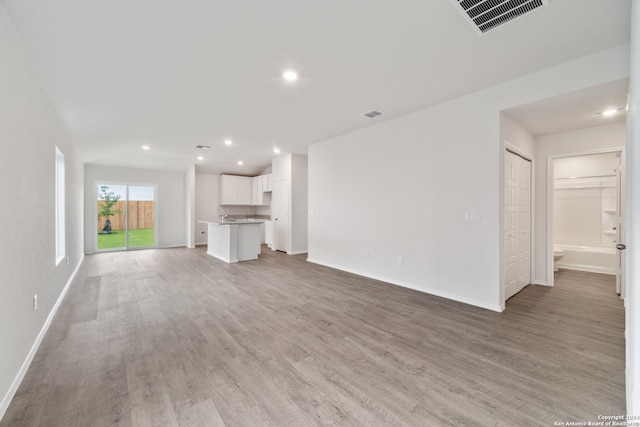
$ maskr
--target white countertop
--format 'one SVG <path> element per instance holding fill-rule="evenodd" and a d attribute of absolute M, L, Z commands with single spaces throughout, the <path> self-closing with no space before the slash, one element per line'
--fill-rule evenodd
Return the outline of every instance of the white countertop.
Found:
<path fill-rule="evenodd" d="M 222 223 L 221 223 L 217 221 L 210 221 L 200 220 L 197 222 L 216 225 L 233 225 L 254 224 L 259 224 L 263 223 L 268 220 L 259 219 L 257 220 L 226 220 Z"/>

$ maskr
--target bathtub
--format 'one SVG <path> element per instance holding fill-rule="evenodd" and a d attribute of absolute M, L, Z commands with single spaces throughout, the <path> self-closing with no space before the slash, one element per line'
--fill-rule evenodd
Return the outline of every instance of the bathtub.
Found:
<path fill-rule="evenodd" d="M 554 250 L 563 250 L 563 256 L 557 262 L 558 268 L 615 275 L 616 268 L 616 248 L 612 245 L 611 247 L 595 246 L 587 246 L 555 243 Z"/>

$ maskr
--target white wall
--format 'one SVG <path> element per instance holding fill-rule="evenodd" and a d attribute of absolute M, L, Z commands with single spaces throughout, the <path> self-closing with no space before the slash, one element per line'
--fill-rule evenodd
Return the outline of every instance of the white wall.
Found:
<path fill-rule="evenodd" d="M 518 154 L 524 155 L 528 159 L 532 160 L 535 154 L 535 137 L 528 131 L 505 113 L 501 112 L 500 117 L 500 139 L 511 148 L 515 148 Z"/>
<path fill-rule="evenodd" d="M 631 47 L 630 86 L 628 102 L 629 109 L 627 119 L 628 126 L 627 155 L 627 217 L 633 220 L 628 222 L 626 242 L 628 246 L 626 253 L 627 278 L 626 311 L 626 335 L 627 349 L 626 353 L 627 371 L 627 413 L 633 415 L 640 416 L 640 370 L 637 362 L 640 358 L 640 224 L 638 220 L 640 216 L 640 197 L 637 192 L 640 187 L 640 82 L 639 78 L 640 74 L 640 0 L 633 0 L 631 21 L 632 25 Z"/>
<path fill-rule="evenodd" d="M 157 185 L 156 199 L 156 226 L 158 247 L 166 247 L 185 246 L 187 242 L 187 217 L 186 176 L 185 172 L 175 172 L 93 165 L 85 165 L 85 190 L 84 194 L 85 206 L 85 253 L 92 253 L 96 251 L 97 245 L 97 229 L 96 225 L 97 211 L 97 183 L 124 184 Z"/>
<path fill-rule="evenodd" d="M 607 153 L 566 157 L 558 158 L 554 160 L 554 180 L 564 179 L 587 178 L 596 176 L 601 177 L 607 176 L 615 178 L 617 165 L 617 156 L 615 152 L 607 152 Z M 621 124 L 624 132 L 625 124 Z M 617 141 L 623 143 L 626 141 Z"/>
<path fill-rule="evenodd" d="M 548 185 L 547 181 L 548 171 L 548 156 L 562 155 L 574 153 L 584 153 L 593 151 L 620 148 L 624 147 L 626 140 L 626 129 L 624 123 L 616 123 L 610 125 L 584 129 L 576 131 L 547 135 L 536 138 L 535 153 L 536 160 L 535 175 L 536 184 L 535 227 L 535 260 L 534 283 L 545 284 L 551 284 L 551 269 L 547 269 L 550 258 L 547 252 L 548 233 L 547 216 L 548 209 L 547 202 Z"/>
<path fill-rule="evenodd" d="M 291 195 L 290 199 L 291 213 L 290 217 L 291 223 L 291 253 L 296 254 L 307 253 L 308 249 L 308 219 L 309 215 L 308 208 L 308 157 L 301 155 L 291 155 L 291 183 L 290 187 Z"/>
<path fill-rule="evenodd" d="M 65 290 L 83 257 L 83 213 L 82 209 L 83 191 L 83 167 L 78 155 L 32 68 L 4 10 L 0 7 L 0 193 L 2 197 L 0 204 L 0 223 L 3 227 L 0 242 L 0 385 L 0 419 L 6 410 L 43 336 Z M 55 207 L 55 146 L 59 147 L 65 157 L 66 231 L 66 251 L 69 261 L 55 265 L 55 234 L 54 229 Z M 38 294 L 38 310 L 33 311 L 33 297 Z"/>
<path fill-rule="evenodd" d="M 625 45 L 555 67 L 354 132 L 311 145 L 309 149 L 309 209 L 315 211 L 309 222 L 309 260 L 494 310 L 502 310 L 502 275 L 501 266 L 503 146 L 499 116 L 500 110 L 627 77 L 629 47 Z M 465 211 L 480 212 L 481 222 L 464 222 Z"/>
<path fill-rule="evenodd" d="M 187 240 L 186 245 L 189 248 L 195 248 L 196 230 L 196 212 L 195 205 L 196 207 L 195 194 L 195 165 L 191 165 L 185 173 L 185 194 L 186 198 L 185 202 L 186 206 L 186 236 Z"/>
<path fill-rule="evenodd" d="M 219 216 L 218 209 L 218 181 L 219 175 L 197 173 L 195 177 L 195 185 L 196 241 L 198 245 L 207 243 L 207 224 L 198 223 L 199 220 L 210 221 L 217 221 Z"/>

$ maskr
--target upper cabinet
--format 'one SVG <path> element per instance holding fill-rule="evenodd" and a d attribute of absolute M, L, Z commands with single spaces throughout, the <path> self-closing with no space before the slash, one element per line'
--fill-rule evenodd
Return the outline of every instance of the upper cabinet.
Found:
<path fill-rule="evenodd" d="M 252 192 L 251 194 L 252 188 L 251 177 L 238 176 L 237 197 L 237 205 L 248 205 L 252 204 Z"/>
<path fill-rule="evenodd" d="M 259 176 L 251 178 L 252 184 L 252 196 L 251 205 L 263 205 L 264 199 L 264 193 L 262 189 L 263 187 L 263 176 Z"/>
<path fill-rule="evenodd" d="M 272 192 L 273 188 L 273 185 L 272 174 L 266 174 L 261 176 L 262 180 L 262 191 L 265 192 Z"/>
<path fill-rule="evenodd" d="M 265 196 L 264 192 L 272 192 L 272 185 L 271 174 L 254 177 L 228 175 L 220 175 L 219 186 L 219 205 L 252 205 L 257 206 L 270 204 L 271 199 L 269 195 Z"/>
<path fill-rule="evenodd" d="M 250 205 L 252 201 L 252 184 L 251 177 L 228 175 L 221 175 L 219 183 L 219 193 L 220 205 Z"/>

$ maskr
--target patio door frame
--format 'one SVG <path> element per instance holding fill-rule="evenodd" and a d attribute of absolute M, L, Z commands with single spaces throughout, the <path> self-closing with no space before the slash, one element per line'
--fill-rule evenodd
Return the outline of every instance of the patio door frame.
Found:
<path fill-rule="evenodd" d="M 157 234 L 157 184 L 141 183 L 121 182 L 106 180 L 94 181 L 93 188 L 95 191 L 99 191 L 101 185 L 114 186 L 124 186 L 126 195 L 125 214 L 125 246 L 118 248 L 99 249 L 98 244 L 97 233 L 94 245 L 94 252 L 126 251 L 157 248 L 158 237 Z M 152 246 L 129 247 L 129 187 L 153 187 L 153 193 L 154 205 L 153 214 L 153 232 L 154 240 Z M 93 217 L 94 224 L 93 229 L 98 230 L 98 208 L 97 203 L 93 203 L 94 212 Z"/>

